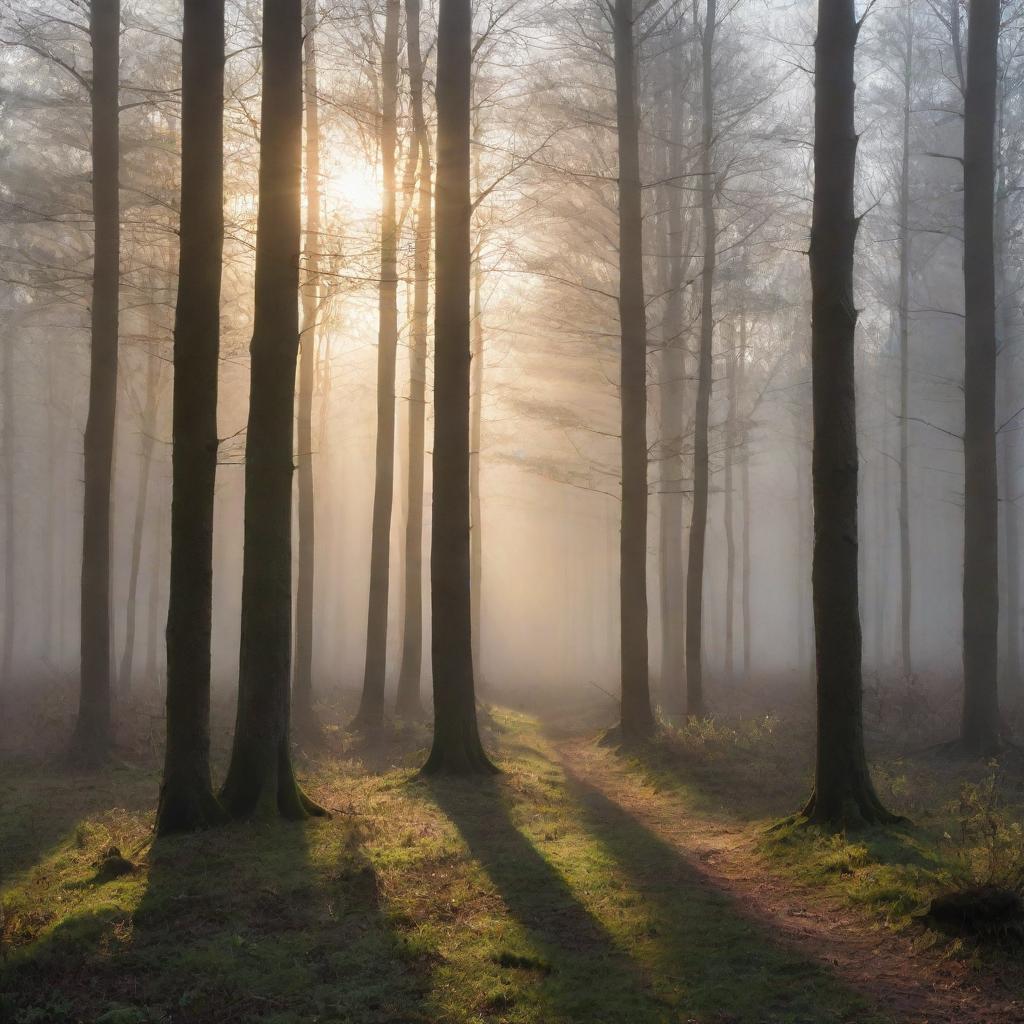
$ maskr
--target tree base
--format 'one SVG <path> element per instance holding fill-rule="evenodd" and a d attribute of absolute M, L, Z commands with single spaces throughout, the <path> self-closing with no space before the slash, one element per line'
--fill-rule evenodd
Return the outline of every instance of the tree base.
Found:
<path fill-rule="evenodd" d="M 229 817 L 241 820 L 283 818 L 289 820 L 303 820 L 309 817 L 330 817 L 328 811 L 306 795 L 295 778 L 286 739 L 282 740 L 277 753 L 264 760 L 255 756 L 255 752 L 250 750 L 240 755 L 236 749 L 223 789 L 219 796 L 220 803 Z"/>
<path fill-rule="evenodd" d="M 888 826 L 907 823 L 907 819 L 889 812 L 882 804 L 871 786 L 847 786 L 842 793 L 833 794 L 826 800 L 821 800 L 815 790 L 795 820 L 805 819 L 808 824 L 812 824 L 834 833 L 853 831 L 876 826 Z"/>
<path fill-rule="evenodd" d="M 211 788 L 208 781 L 179 779 L 165 782 L 161 788 L 156 818 L 155 833 L 158 838 L 207 829 L 224 823 L 227 815 Z"/>
<path fill-rule="evenodd" d="M 500 769 L 490 760 L 478 738 L 474 727 L 472 736 L 462 737 L 454 741 L 436 736 L 428 759 L 421 769 L 419 774 L 423 776 L 452 775 L 457 776 L 482 775 L 494 775 L 500 773 Z"/>
<path fill-rule="evenodd" d="M 72 735 L 68 750 L 67 760 L 72 767 L 84 769 L 99 769 L 109 764 L 112 754 L 112 741 L 109 733 L 83 727 L 80 722 Z"/>

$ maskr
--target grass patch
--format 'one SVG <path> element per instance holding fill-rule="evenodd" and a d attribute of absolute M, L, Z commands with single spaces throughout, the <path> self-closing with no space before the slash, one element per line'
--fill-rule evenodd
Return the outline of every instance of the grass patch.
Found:
<path fill-rule="evenodd" d="M 333 810 L 333 818 L 298 824 L 241 824 L 151 844 L 156 762 L 80 777 L 38 767 L 10 769 L 0 784 L 18 796 L 0 806 L 0 837 L 19 836 L 17 867 L 4 881 L 4 960 L 0 982 L 0 1022 L 15 1024 L 84 1020 L 120 1024 L 164 1021 L 359 1022 L 623 1022 L 877 1022 L 887 1020 L 824 966 L 783 947 L 727 898 L 705 884 L 689 862 L 628 812 L 565 771 L 532 718 L 495 710 L 488 732 L 504 773 L 486 780 L 419 780 L 413 773 L 425 737 L 415 730 L 374 751 L 346 749 L 341 734 L 328 734 L 328 753 L 305 762 L 300 773 L 312 796 Z M 111 847 L 116 847 L 135 870 L 97 877 Z"/>

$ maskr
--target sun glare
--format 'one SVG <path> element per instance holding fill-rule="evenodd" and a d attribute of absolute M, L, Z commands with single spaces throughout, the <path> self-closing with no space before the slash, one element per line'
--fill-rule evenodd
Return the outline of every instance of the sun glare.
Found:
<path fill-rule="evenodd" d="M 380 184 L 378 180 L 375 167 L 361 160 L 354 160 L 337 166 L 327 179 L 327 188 L 328 198 L 331 203 L 343 207 L 347 207 L 354 212 L 368 215 L 376 212 L 380 205 Z"/>

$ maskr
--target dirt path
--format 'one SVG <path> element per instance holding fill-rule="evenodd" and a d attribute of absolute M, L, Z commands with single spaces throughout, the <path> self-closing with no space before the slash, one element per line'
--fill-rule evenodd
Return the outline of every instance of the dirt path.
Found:
<path fill-rule="evenodd" d="M 862 993 L 885 1013 L 906 1024 L 1020 1024 L 1024 1019 L 1024 1004 L 997 978 L 974 971 L 962 962 L 942 958 L 934 952 L 916 950 L 908 937 L 894 934 L 834 898 L 767 872 L 749 830 L 695 817 L 678 799 L 653 789 L 621 768 L 611 753 L 583 740 L 560 740 L 554 745 L 571 783 L 574 778 L 600 793 L 686 857 L 706 884 L 724 892 L 745 907 L 751 919 L 771 931 L 783 943 L 832 969 L 843 981 Z M 594 814 L 602 813 L 597 801 L 590 797 Z"/>

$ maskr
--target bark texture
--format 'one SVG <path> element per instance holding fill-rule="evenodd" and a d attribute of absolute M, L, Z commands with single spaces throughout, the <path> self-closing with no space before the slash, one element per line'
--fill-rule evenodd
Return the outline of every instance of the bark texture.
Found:
<path fill-rule="evenodd" d="M 697 388 L 694 430 L 694 479 L 687 567 L 686 634 L 687 716 L 700 717 L 704 714 L 702 640 L 703 626 L 703 583 L 708 506 L 709 476 L 709 415 L 712 384 L 714 331 L 713 303 L 717 234 L 715 211 L 714 142 L 714 99 L 713 64 L 717 9 L 716 0 L 707 0 L 701 43 L 702 76 L 701 207 L 703 246 L 701 317 L 697 372 Z"/>
<path fill-rule="evenodd" d="M 965 471 L 963 610 L 963 649 L 964 691 L 961 738 L 967 752 L 987 755 L 999 746 L 998 667 L 998 511 L 996 433 L 996 351 L 994 209 L 994 159 L 998 42 L 1000 11 L 999 0 L 973 0 L 969 6 L 967 67 L 964 115 L 964 267 L 965 302 L 964 443 Z"/>
<path fill-rule="evenodd" d="M 305 13 L 304 58 L 304 81 L 306 180 L 305 274 L 302 290 L 302 329 L 300 340 L 296 434 L 298 499 L 298 560 L 296 585 L 295 654 L 292 696 L 293 710 L 297 731 L 307 735 L 316 734 L 317 724 L 313 708 L 313 662 L 315 559 L 315 504 L 312 424 L 316 369 L 317 324 L 320 302 L 321 209 L 318 81 L 316 55 L 317 3 L 309 2 Z"/>
<path fill-rule="evenodd" d="M 220 799 L 233 817 L 280 815 L 292 819 L 324 812 L 303 794 L 293 774 L 289 741 L 290 731 L 293 423 L 298 339 L 299 260 L 301 244 L 302 89 L 302 0 L 265 0 L 263 7 L 263 60 L 258 219 L 257 223 L 254 330 L 251 348 L 250 399 L 246 449 L 240 668 L 236 725 L 230 764 Z"/>
<path fill-rule="evenodd" d="M 836 829 L 892 820 L 874 793 L 864 749 L 862 717 L 861 631 L 858 603 L 858 548 L 857 515 L 858 462 L 854 376 L 854 342 L 857 317 L 853 294 L 854 247 L 858 224 L 853 205 L 857 137 L 854 126 L 854 56 L 859 27 L 855 19 L 853 0 L 819 0 L 817 37 L 815 43 L 815 90 L 814 187 L 810 253 L 812 297 L 812 347 L 814 544 L 812 578 L 817 670 L 817 753 L 814 791 L 803 812 L 814 822 Z"/>
<path fill-rule="evenodd" d="M 218 449 L 217 420 L 219 327 L 223 233 L 223 108 L 225 24 L 223 0 L 185 0 L 182 50 L 182 166 L 179 277 L 173 341 L 174 364 L 170 590 L 167 623 L 167 744 L 156 826 L 158 836 L 205 827 L 219 821 L 223 815 L 212 789 L 209 758 L 209 732 L 215 475 Z M 153 563 L 159 566 L 159 547 Z"/>
<path fill-rule="evenodd" d="M 470 178 L 470 106 L 472 58 L 472 6 L 470 0 L 441 0 L 438 27 L 437 87 L 436 287 L 435 292 L 435 419 L 431 567 L 432 647 L 434 730 L 432 749 L 422 772 L 464 774 L 495 771 L 482 746 L 476 717 L 471 628 L 469 459 L 471 215 Z"/>
<path fill-rule="evenodd" d="M 80 700 L 72 747 L 72 756 L 91 763 L 105 757 L 111 741 L 110 531 L 111 527 L 111 491 L 117 390 L 119 271 L 119 84 L 120 0 L 92 0 L 89 10 L 89 27 L 93 61 L 90 99 L 92 119 L 92 187 L 94 230 L 94 257 L 91 309 L 91 339 L 88 413 L 84 437 L 84 487 L 81 592 Z"/>
<path fill-rule="evenodd" d="M 620 620 L 621 640 L 621 737 L 626 742 L 643 739 L 655 731 L 649 689 L 647 584 L 647 521 L 648 507 L 646 401 L 646 318 L 643 273 L 643 251 L 642 188 L 639 163 L 639 121 L 633 0 L 615 0 L 612 10 L 616 96 L 618 155 L 620 364 L 621 444 Z"/>
<path fill-rule="evenodd" d="M 398 54 L 401 1 L 387 0 L 382 57 L 382 95 L 381 146 L 383 171 L 377 381 L 377 423 L 370 576 L 364 680 L 360 706 L 354 724 L 358 728 L 374 729 L 382 724 L 386 675 L 390 561 L 390 540 L 394 486 L 395 412 L 395 381 L 398 333 L 397 278 L 396 151 L 397 140 Z"/>
<path fill-rule="evenodd" d="M 430 139 L 425 117 L 423 97 L 423 64 L 420 39 L 420 0 L 406 0 L 407 42 L 411 101 L 416 150 L 419 162 L 416 205 L 413 265 L 414 282 L 410 350 L 410 387 L 408 425 L 408 493 L 406 525 L 403 646 L 395 710 L 401 717 L 416 718 L 422 714 L 421 691 L 422 655 L 422 557 L 426 390 L 430 272 L 430 247 L 432 236 L 432 169 Z"/>

